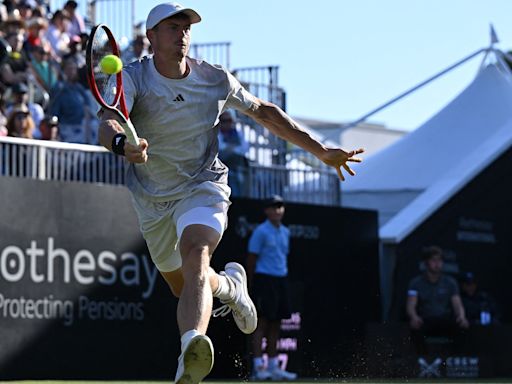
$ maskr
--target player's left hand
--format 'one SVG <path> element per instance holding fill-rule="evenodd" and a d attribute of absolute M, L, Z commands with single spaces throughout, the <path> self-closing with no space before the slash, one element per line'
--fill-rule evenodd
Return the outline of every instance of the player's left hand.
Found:
<path fill-rule="evenodd" d="M 322 155 L 320 158 L 324 163 L 335 168 L 338 175 L 343 182 L 345 178 L 340 168 L 344 168 L 346 172 L 352 176 L 356 173 L 350 168 L 347 162 L 354 162 L 358 163 L 362 162 L 362 159 L 358 157 L 353 157 L 356 155 L 364 152 L 364 148 L 361 148 L 347 152 L 339 148 L 328 148 Z"/>

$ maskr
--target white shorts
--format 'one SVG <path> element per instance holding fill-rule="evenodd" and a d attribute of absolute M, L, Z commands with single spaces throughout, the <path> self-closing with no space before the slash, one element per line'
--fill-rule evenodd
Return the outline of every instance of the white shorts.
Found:
<path fill-rule="evenodd" d="M 182 263 L 179 247 L 179 240 L 185 228 L 190 225 L 197 224 L 205 225 L 217 231 L 221 237 L 227 226 L 227 214 L 229 203 L 229 188 L 226 193 L 215 193 L 213 196 L 204 192 L 211 189 L 210 185 L 207 189 L 201 188 L 200 193 L 192 193 L 184 199 L 176 201 L 160 202 L 152 202 L 139 199 L 133 199 L 135 209 L 137 213 L 142 234 L 145 239 L 152 259 L 159 271 L 164 272 L 173 271 L 181 267 Z"/>

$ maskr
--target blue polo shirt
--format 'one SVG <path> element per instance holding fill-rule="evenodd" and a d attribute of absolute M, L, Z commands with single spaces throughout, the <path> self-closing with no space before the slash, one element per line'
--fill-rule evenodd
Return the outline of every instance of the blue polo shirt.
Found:
<path fill-rule="evenodd" d="M 257 255 L 256 267 L 255 272 L 279 277 L 287 276 L 287 256 L 289 252 L 289 245 L 290 233 L 289 229 L 282 225 L 278 228 L 273 225 L 268 219 L 256 228 L 250 238 L 248 246 L 248 252 L 253 253 Z"/>

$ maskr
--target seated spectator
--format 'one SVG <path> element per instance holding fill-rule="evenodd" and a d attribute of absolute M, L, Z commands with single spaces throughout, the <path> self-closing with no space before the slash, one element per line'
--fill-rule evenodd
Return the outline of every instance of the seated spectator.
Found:
<path fill-rule="evenodd" d="M 32 18 L 33 14 L 33 10 L 37 7 L 37 4 L 35 0 L 22 0 L 17 3 L 16 8 L 18 9 L 21 19 L 26 20 L 26 21 Z"/>
<path fill-rule="evenodd" d="M 24 36 L 22 31 L 10 33 L 6 36 L 6 40 L 11 47 L 11 51 L 7 58 L 0 67 L 0 73 L 1 81 L 8 85 L 13 85 L 22 82 L 27 82 L 29 77 L 28 72 L 29 67 L 27 58 L 23 51 Z"/>
<path fill-rule="evenodd" d="M 86 31 L 84 19 L 78 10 L 78 4 L 75 0 L 70 0 L 65 3 L 63 8 L 68 14 L 70 18 L 70 21 L 68 25 L 67 33 L 71 38 L 75 36 L 80 37 L 80 35 Z"/>
<path fill-rule="evenodd" d="M 49 109 L 50 114 L 58 117 L 59 121 L 59 131 L 61 141 L 79 143 L 97 143 L 97 133 L 89 130 L 90 126 L 87 123 L 87 113 L 93 110 L 89 96 L 86 89 L 78 82 L 78 70 L 77 65 L 74 59 L 68 58 L 62 62 L 62 67 L 64 74 L 64 79 L 58 82 L 56 86 L 52 89 L 50 96 L 51 102 Z"/>
<path fill-rule="evenodd" d="M 53 86 L 55 86 L 58 81 L 59 74 L 57 69 L 50 57 L 50 51 L 49 47 L 41 46 L 36 46 L 32 49 L 31 58 L 31 63 L 34 73 L 35 78 L 40 86 L 46 91 L 49 92 Z"/>
<path fill-rule="evenodd" d="M 44 111 L 41 105 L 29 101 L 28 88 L 24 83 L 19 83 L 11 86 L 12 96 L 12 103 L 7 107 L 6 112 L 8 116 L 13 108 L 22 104 L 27 106 L 36 128 L 33 133 L 34 138 L 40 138 L 40 133 L 37 127 L 38 127 L 41 121 L 44 116 Z"/>
<path fill-rule="evenodd" d="M 456 335 L 458 329 L 465 329 L 469 326 L 461 300 L 457 283 L 455 279 L 442 273 L 443 263 L 443 254 L 441 248 L 434 246 L 430 246 L 422 250 L 422 256 L 425 266 L 425 272 L 411 280 L 408 290 L 406 306 L 406 310 L 409 320 L 409 324 L 412 331 L 411 336 L 419 354 L 424 354 L 426 351 L 425 338 L 429 336 L 437 336 L 452 337 Z"/>
<path fill-rule="evenodd" d="M 461 291 L 461 297 L 465 312 L 470 325 L 486 325 L 499 324 L 501 315 L 495 300 L 489 293 L 478 289 L 478 285 L 474 275 L 472 272 L 467 272 L 462 274 L 460 279 Z"/>
<path fill-rule="evenodd" d="M 41 17 L 47 20 L 48 20 L 49 8 L 48 10 L 49 6 L 47 3 L 46 5 L 42 4 L 38 4 L 33 10 L 33 18 L 36 17 Z M 45 0 L 41 1 L 39 2 L 41 3 L 45 3 Z"/>
<path fill-rule="evenodd" d="M 29 54 L 37 47 L 42 47 L 46 44 L 49 44 L 45 37 L 48 26 L 48 22 L 44 18 L 40 17 L 36 17 L 27 21 L 27 36 L 25 42 L 25 52 Z"/>
<path fill-rule="evenodd" d="M 67 12 L 62 10 L 59 10 L 54 13 L 47 31 L 46 34 L 46 38 L 49 42 L 51 46 L 52 52 L 52 56 L 55 60 L 60 61 L 61 57 L 68 52 L 68 48 L 70 40 L 70 37 L 67 31 L 70 20 L 69 16 Z"/>
<path fill-rule="evenodd" d="M 74 35 L 76 36 L 72 36 L 69 44 L 68 53 L 63 56 L 63 60 L 67 60 L 68 58 L 72 58 L 76 63 L 78 67 L 78 82 L 88 89 L 87 74 L 86 61 L 85 57 L 86 57 L 85 53 L 83 49 L 82 41 L 81 37 Z"/>
<path fill-rule="evenodd" d="M 33 132 L 35 125 L 28 108 L 25 104 L 19 104 L 13 108 L 8 118 L 7 123 L 7 130 L 8 136 L 15 137 L 26 138 L 33 139 Z"/>
<path fill-rule="evenodd" d="M 16 9 L 16 13 L 9 17 L 6 21 L 2 23 L 1 28 L 2 31 L 4 36 L 11 35 L 9 34 L 17 33 L 22 32 L 20 33 L 24 34 L 26 29 L 26 25 L 25 21 L 20 18 L 19 13 Z"/>
<path fill-rule="evenodd" d="M 246 156 L 249 149 L 249 145 L 241 133 L 236 128 L 236 119 L 235 114 L 229 110 L 222 113 L 219 118 L 219 158 L 229 169 L 228 183 L 231 188 L 233 196 L 241 196 L 246 195 L 244 187 L 246 186 L 248 167 L 248 160 Z"/>
<path fill-rule="evenodd" d="M 39 128 L 41 135 L 41 140 L 59 141 L 58 131 L 58 127 L 59 121 L 57 116 L 46 116 L 41 122 Z"/>
<path fill-rule="evenodd" d="M 123 52 L 121 57 L 124 64 L 128 64 L 129 63 L 140 59 L 145 56 L 149 54 L 148 47 L 149 49 L 149 41 L 145 35 L 137 35 L 132 41 L 130 46 Z"/>
<path fill-rule="evenodd" d="M 86 64 L 85 53 L 82 49 L 82 39 L 78 36 L 74 35 L 71 39 L 69 45 L 68 52 L 62 57 L 66 59 L 72 57 L 76 62 L 79 68 L 84 67 Z"/>

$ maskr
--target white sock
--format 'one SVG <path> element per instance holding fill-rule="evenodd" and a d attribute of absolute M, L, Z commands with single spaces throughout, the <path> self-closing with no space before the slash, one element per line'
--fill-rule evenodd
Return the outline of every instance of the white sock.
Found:
<path fill-rule="evenodd" d="M 184 349 L 188 344 L 190 340 L 194 337 L 198 335 L 201 335 L 201 333 L 195 329 L 193 329 L 184 333 L 181 337 L 181 350 L 183 351 Z"/>
<path fill-rule="evenodd" d="M 221 274 L 217 274 L 218 278 L 218 282 L 219 282 L 217 290 L 213 292 L 213 296 L 220 299 L 222 301 L 226 301 L 234 299 L 236 289 L 233 282 L 227 277 Z"/>
<path fill-rule="evenodd" d="M 269 357 L 268 362 L 268 369 L 271 371 L 275 369 L 279 368 L 279 363 L 277 355 L 276 357 Z"/>

